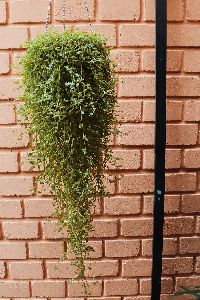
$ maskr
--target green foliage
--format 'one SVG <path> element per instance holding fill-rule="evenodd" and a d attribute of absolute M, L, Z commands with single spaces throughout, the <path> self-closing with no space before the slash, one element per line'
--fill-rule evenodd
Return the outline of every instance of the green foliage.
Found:
<path fill-rule="evenodd" d="M 25 102 L 20 112 L 26 120 L 32 120 L 27 129 L 33 138 L 34 148 L 31 153 L 30 160 L 33 166 L 37 166 L 42 171 L 39 179 L 46 183 L 51 187 L 56 209 L 54 214 L 58 219 L 59 229 L 67 228 L 69 246 L 75 257 L 74 264 L 77 268 L 77 274 L 79 278 L 85 278 L 85 270 L 84 261 L 92 249 L 87 246 L 88 235 L 92 228 L 92 215 L 91 211 L 94 207 L 96 200 L 106 196 L 103 170 L 113 161 L 111 150 L 108 145 L 109 138 L 113 131 L 113 126 L 115 119 L 114 108 L 116 103 L 114 90 L 115 82 L 113 67 L 109 58 L 109 50 L 105 44 L 105 39 L 99 35 L 68 31 L 63 34 L 59 34 L 52 31 L 39 36 L 33 41 L 29 41 L 27 45 L 27 52 L 21 62 L 23 79 L 23 85 L 25 90 L 23 98 Z M 66 252 L 63 257 L 67 257 Z"/>
<path fill-rule="evenodd" d="M 200 300 L 200 289 L 199 291 L 200 286 L 197 286 L 193 289 L 189 289 L 184 287 L 180 287 L 184 290 L 182 292 L 178 292 L 174 295 L 176 296 L 185 295 L 191 295 L 195 297 L 192 299 L 191 300 L 195 299 Z"/>

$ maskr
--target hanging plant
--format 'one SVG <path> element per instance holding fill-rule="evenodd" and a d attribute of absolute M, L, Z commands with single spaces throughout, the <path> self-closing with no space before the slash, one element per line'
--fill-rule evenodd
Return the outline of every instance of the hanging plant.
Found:
<path fill-rule="evenodd" d="M 92 228 L 92 213 L 96 200 L 106 196 L 103 170 L 105 170 L 108 163 L 112 162 L 112 154 L 108 144 L 110 136 L 113 131 L 113 124 L 115 119 L 114 110 L 116 104 L 114 87 L 115 83 L 112 66 L 109 57 L 109 50 L 105 44 L 105 39 L 99 35 L 76 32 L 67 32 L 61 34 L 50 32 L 37 37 L 34 41 L 29 41 L 27 45 L 27 52 L 21 62 L 23 79 L 22 83 L 25 89 L 23 99 L 25 103 L 21 109 L 21 115 L 32 122 L 28 126 L 28 130 L 32 137 L 34 148 L 31 153 L 30 160 L 33 167 L 38 167 L 42 171 L 39 179 L 46 183 L 51 187 L 55 205 L 55 215 L 58 219 L 59 229 L 67 228 L 68 234 L 67 238 L 71 250 L 75 257 L 74 264 L 77 268 L 77 274 L 79 278 L 85 278 L 85 269 L 84 262 L 91 248 L 87 246 L 88 235 Z"/>

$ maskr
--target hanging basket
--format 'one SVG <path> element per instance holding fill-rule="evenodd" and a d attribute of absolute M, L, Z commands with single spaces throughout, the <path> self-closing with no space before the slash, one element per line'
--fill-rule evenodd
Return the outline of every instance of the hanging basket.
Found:
<path fill-rule="evenodd" d="M 92 229 L 92 210 L 97 200 L 107 195 L 104 184 L 104 171 L 108 163 L 113 162 L 111 150 L 108 145 L 109 139 L 113 131 L 113 125 L 115 120 L 114 109 L 116 104 L 114 87 L 115 83 L 113 69 L 109 57 L 109 50 L 105 44 L 105 39 L 98 35 L 78 32 L 66 32 L 62 34 L 51 32 L 43 34 L 27 44 L 27 52 L 21 63 L 23 71 L 23 83 L 25 91 L 23 98 L 25 102 L 20 111 L 24 118 L 31 121 L 27 128 L 33 139 L 34 148 L 30 155 L 30 161 L 33 167 L 38 166 L 42 171 L 39 179 L 51 187 L 55 205 L 55 215 L 58 219 L 58 224 L 60 229 L 66 228 L 68 233 L 67 239 L 69 246 L 75 257 L 74 264 L 77 268 L 77 275 L 81 278 L 85 278 L 85 270 L 84 261 L 91 249 L 87 244 L 89 233 Z"/>

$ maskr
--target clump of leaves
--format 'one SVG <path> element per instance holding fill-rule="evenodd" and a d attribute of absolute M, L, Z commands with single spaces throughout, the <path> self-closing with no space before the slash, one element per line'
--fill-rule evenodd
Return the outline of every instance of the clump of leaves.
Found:
<path fill-rule="evenodd" d="M 85 278 L 85 270 L 84 261 L 91 249 L 87 244 L 89 233 L 92 229 L 92 216 L 91 211 L 96 201 L 106 195 L 104 176 L 103 171 L 112 160 L 112 154 L 108 144 L 109 138 L 113 131 L 113 124 L 115 120 L 114 108 L 116 103 L 114 86 L 115 82 L 113 67 L 109 58 L 109 50 L 106 46 L 104 38 L 99 35 L 67 31 L 63 34 L 59 34 L 52 31 L 39 36 L 34 40 L 28 42 L 26 55 L 21 60 L 24 91 L 23 99 L 25 103 L 22 107 L 20 113 L 27 120 L 32 120 L 27 129 L 33 138 L 34 148 L 31 153 L 30 160 L 33 166 L 39 167 L 42 171 L 39 179 L 45 182 L 51 187 L 56 208 L 55 215 L 58 219 L 58 224 L 60 229 L 66 228 L 68 232 L 68 240 L 70 248 L 75 257 L 74 264 L 77 268 L 77 274 L 79 278 Z"/>
<path fill-rule="evenodd" d="M 190 300 L 198 299 L 196 300 L 200 300 L 200 286 L 196 286 L 194 289 L 184 288 L 186 287 L 181 287 L 183 291 L 179 292 L 176 293 L 175 296 L 186 295 L 190 295 L 194 296 L 194 298 Z"/>

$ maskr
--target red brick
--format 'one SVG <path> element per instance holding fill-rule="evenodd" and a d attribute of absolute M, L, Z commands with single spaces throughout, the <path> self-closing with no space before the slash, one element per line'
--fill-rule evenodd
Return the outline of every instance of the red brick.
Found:
<path fill-rule="evenodd" d="M 44 25 L 38 25 L 36 26 L 30 26 L 30 33 L 31 39 L 35 39 L 38 35 L 45 33 L 46 29 Z M 54 24 L 53 29 L 56 31 L 54 32 L 62 33 L 64 32 L 64 28 L 63 25 L 60 25 Z M 72 30 L 72 25 L 70 25 L 66 24 L 65 29 L 68 30 Z"/>
<path fill-rule="evenodd" d="M 180 202 L 180 196 L 178 195 L 165 195 L 165 203 L 164 201 L 165 207 L 165 213 L 168 214 L 178 213 L 179 212 Z M 152 214 L 153 212 L 153 205 L 154 197 L 152 196 L 144 196 L 144 200 L 143 211 L 144 214 Z"/>
<path fill-rule="evenodd" d="M 17 199 L 1 199 L 0 202 L 0 218 L 16 218 L 14 219 L 21 218 L 22 216 L 22 208 L 21 201 Z"/>
<path fill-rule="evenodd" d="M 0 281 L 0 297 L 30 297 L 29 282 L 17 281 Z"/>
<path fill-rule="evenodd" d="M 152 219 L 150 218 L 137 218 L 133 219 L 122 219 L 121 222 L 121 234 L 124 236 L 131 236 L 135 237 L 142 236 L 151 236 L 153 232 L 152 223 L 153 225 Z"/>
<path fill-rule="evenodd" d="M 74 280 L 72 283 L 68 284 L 68 296 L 71 297 L 80 297 L 85 296 L 84 288 L 82 282 Z M 96 297 L 100 297 L 102 293 L 102 281 L 98 280 L 93 280 L 93 281 L 88 280 L 89 289 L 91 294 L 90 293 L 90 298 L 91 296 Z"/>
<path fill-rule="evenodd" d="M 47 10 L 48 4 L 48 0 L 41 0 L 36 2 L 33 0 L 11 0 L 10 3 L 10 21 L 13 23 L 45 23 L 46 21 Z"/>
<path fill-rule="evenodd" d="M 198 101 L 191 100 L 193 101 L 187 101 L 185 107 L 185 120 L 189 122 L 198 121 L 199 123 L 200 119 L 200 101 L 196 100 Z"/>
<path fill-rule="evenodd" d="M 110 215 L 123 215 L 136 214 L 140 213 L 140 207 L 141 197 L 139 196 L 129 197 L 125 197 L 119 196 L 121 197 L 115 197 L 105 198 L 104 201 L 104 213 Z"/>
<path fill-rule="evenodd" d="M 41 217 L 48 217 L 53 213 L 54 209 L 53 203 L 52 199 L 24 199 L 24 205 L 25 213 L 25 217 L 36 217 L 34 218 Z"/>
<path fill-rule="evenodd" d="M 163 261 L 163 273 L 164 275 L 183 274 L 192 273 L 193 271 L 193 258 L 189 257 L 178 257 L 174 258 L 164 258 Z"/>
<path fill-rule="evenodd" d="M 117 224 L 117 220 L 97 220 L 93 221 L 93 229 L 90 233 L 90 237 L 100 238 L 107 237 L 113 237 L 117 236 L 118 232 Z"/>
<path fill-rule="evenodd" d="M 197 233 L 200 233 L 200 217 L 197 217 L 197 228 L 196 229 Z"/>
<path fill-rule="evenodd" d="M 93 30 L 95 33 L 103 35 L 107 40 L 107 46 L 112 46 L 112 47 L 116 46 L 116 26 L 112 24 L 94 24 L 93 26 Z M 89 25 L 75 25 L 74 28 L 79 30 L 80 31 L 91 33 L 91 29 Z"/>
<path fill-rule="evenodd" d="M 198 273 L 199 275 L 200 271 L 200 257 L 197 257 L 196 260 L 196 270 L 195 268 L 196 273 Z"/>
<path fill-rule="evenodd" d="M 103 248 L 102 241 L 91 241 L 89 240 L 87 244 L 90 247 L 94 249 L 90 251 L 89 251 L 88 255 L 88 259 L 93 259 L 102 258 L 103 252 Z M 74 257 L 75 257 L 70 248 L 70 245 L 68 245 L 68 259 L 74 259 Z"/>
<path fill-rule="evenodd" d="M 194 217 L 182 217 L 176 216 L 178 217 L 166 217 L 165 220 L 164 231 L 165 235 L 175 235 L 192 234 L 194 231 Z"/>
<path fill-rule="evenodd" d="M 161 293 L 166 293 L 170 294 L 173 293 L 173 282 L 172 278 L 162 278 L 161 291 Z M 140 282 L 140 292 L 141 294 L 150 295 L 151 293 L 151 280 L 149 279 L 141 279 Z"/>
<path fill-rule="evenodd" d="M 183 237 L 185 238 L 180 238 L 180 253 L 183 254 L 199 254 L 200 252 L 200 237 Z"/>
<path fill-rule="evenodd" d="M 41 296 L 52 297 L 64 297 L 65 295 L 65 282 L 63 281 L 50 281 L 44 280 L 46 281 L 32 281 L 32 285 L 31 283 L 32 289 L 32 296 L 41 297 Z"/>
<path fill-rule="evenodd" d="M 6 0 L 5 2 L 4 0 L 0 2 L 0 24 L 5 24 L 7 21 L 7 16 L 6 7 L 7 9 Z"/>
<path fill-rule="evenodd" d="M 167 101 L 167 121 L 181 121 L 182 117 L 182 110 L 183 106 L 182 102 L 172 100 L 174 101 Z M 148 122 L 154 122 L 155 120 L 155 102 L 153 101 L 144 101 L 143 104 L 143 121 Z"/>
<path fill-rule="evenodd" d="M 86 9 L 85 4 L 83 1 L 79 0 L 68 0 L 70 1 L 66 1 L 66 11 L 64 20 L 67 21 L 88 21 L 88 13 Z M 55 10 L 54 12 L 55 20 L 59 21 L 63 21 L 63 1 L 61 0 L 55 0 Z M 89 11 L 90 17 L 93 21 L 94 17 L 94 0 L 88 0 L 87 3 Z"/>
<path fill-rule="evenodd" d="M 134 295 L 138 293 L 138 284 L 136 279 L 116 279 L 114 280 L 105 280 L 104 284 L 105 286 L 105 295 L 108 296 L 119 296 Z"/>
<path fill-rule="evenodd" d="M 0 153 L 0 173 L 14 172 L 18 172 L 18 160 L 17 162 L 18 157 L 18 153 L 12 152 L 7 152 L 3 153 Z"/>
<path fill-rule="evenodd" d="M 118 144 L 121 145 L 125 145 L 129 146 L 136 145 L 140 146 L 143 145 L 153 145 L 154 143 L 154 126 L 152 125 L 121 125 L 119 129 L 121 134 L 118 137 Z"/>
<path fill-rule="evenodd" d="M 180 287 L 182 286 L 191 288 L 195 288 L 195 286 L 199 285 L 200 280 L 200 276 L 194 276 L 190 277 L 186 276 L 188 277 L 177 277 L 176 280 L 176 290 L 179 290 L 180 292 L 181 288 Z"/>
<path fill-rule="evenodd" d="M 28 37 L 28 32 L 27 28 L 20 26 L 14 26 L 4 27 L 4 26 L 0 28 L 0 34 L 1 38 L 0 43 L 0 49 L 15 49 L 20 48 L 25 45 L 26 41 Z"/>
<path fill-rule="evenodd" d="M 38 242 L 30 242 L 29 245 L 29 254 L 30 258 L 60 258 L 63 252 L 63 247 L 62 242 L 45 242 L 42 241 Z"/>
<path fill-rule="evenodd" d="M 196 173 L 172 173 L 166 175 L 166 191 L 171 192 L 194 191 L 196 190 L 196 183 L 197 179 L 196 177 Z"/>
<path fill-rule="evenodd" d="M 28 133 L 26 133 L 23 127 L 13 126 L 7 127 L 9 126 L 4 126 L 0 127 L 0 148 L 14 148 L 25 147 L 28 145 L 29 141 L 29 137 Z"/>
<path fill-rule="evenodd" d="M 138 256 L 140 251 L 140 241 L 138 240 L 111 240 L 109 241 L 105 241 L 105 253 L 106 257 L 131 257 Z"/>
<path fill-rule="evenodd" d="M 3 223 L 3 227 L 4 235 L 6 239 L 12 239 L 10 240 L 17 239 L 37 239 L 38 237 L 38 222 L 32 221 L 8 221 Z"/>
<path fill-rule="evenodd" d="M 120 192 L 123 193 L 135 193 L 133 194 L 153 192 L 153 175 L 149 174 L 136 174 L 134 175 L 123 175 L 119 183 L 120 187 Z"/>
<path fill-rule="evenodd" d="M 153 97 L 155 94 L 155 80 L 154 76 L 149 76 L 151 75 L 146 76 L 140 75 L 127 75 L 123 76 L 119 76 L 119 97 Z"/>
<path fill-rule="evenodd" d="M 178 149 L 167 149 L 166 152 L 166 169 L 179 169 L 181 164 L 181 151 Z M 154 150 L 149 149 L 143 151 L 143 169 L 152 170 L 154 169 Z"/>
<path fill-rule="evenodd" d="M 181 212 L 184 213 L 198 213 L 200 210 L 200 194 L 196 194 L 192 195 L 188 194 L 189 195 L 183 195 L 182 197 Z"/>
<path fill-rule="evenodd" d="M 167 71 L 170 72 L 179 72 L 181 71 L 182 61 L 183 52 L 178 50 L 169 50 L 167 53 Z M 142 69 L 147 72 L 154 72 L 155 70 L 155 51 L 151 50 L 144 50 L 142 53 Z"/>
<path fill-rule="evenodd" d="M 187 97 L 189 96 L 194 97 L 196 96 L 197 98 L 200 92 L 200 80 L 198 77 L 194 76 L 170 76 L 167 80 L 167 95 L 171 97 Z"/>
<path fill-rule="evenodd" d="M 0 74 L 5 74 L 9 73 L 10 69 L 10 62 L 9 53 L 0 53 Z M 1 7 L 1 2 L 0 5 Z"/>
<path fill-rule="evenodd" d="M 163 254 L 165 256 L 169 256 L 176 255 L 177 253 L 177 239 L 175 238 L 166 238 L 164 239 Z M 142 240 L 142 255 L 144 256 L 151 257 L 152 255 L 152 239 L 145 239 L 147 240 Z"/>
<path fill-rule="evenodd" d="M 195 72 L 199 73 L 200 71 L 200 51 L 188 50 L 187 49 L 184 53 L 184 71 L 187 72 Z"/>
<path fill-rule="evenodd" d="M 133 122 L 133 123 L 137 122 L 141 122 L 142 118 L 142 101 L 123 100 L 119 100 L 117 104 L 116 110 L 117 120 L 119 122 Z"/>
<path fill-rule="evenodd" d="M 168 27 L 168 46 L 185 47 L 199 47 L 200 45 L 200 30 L 199 25 L 195 24 L 169 24 Z"/>
<path fill-rule="evenodd" d="M 2 177 L 4 176 L 1 177 L 0 186 L 0 195 L 3 196 L 22 196 L 29 195 L 33 194 L 33 178 L 31 177 L 17 176 L 13 177 L 6 176 Z"/>
<path fill-rule="evenodd" d="M 117 166 L 115 166 L 109 165 L 109 169 L 138 169 L 140 168 L 141 158 L 141 152 L 138 150 L 113 150 L 112 156 L 116 159 L 117 159 L 116 162 Z"/>
<path fill-rule="evenodd" d="M 149 46 L 154 46 L 155 41 L 154 26 L 155 25 L 139 24 L 123 24 L 125 25 L 120 25 L 119 30 L 119 46 L 134 46 L 138 47 Z"/>
<path fill-rule="evenodd" d="M 47 220 L 48 221 L 42 222 L 43 234 L 43 238 L 46 239 L 62 239 L 67 237 L 67 232 L 68 231 L 64 230 L 59 231 L 59 229 L 57 221 L 51 221 L 51 222 Z"/>
<path fill-rule="evenodd" d="M 0 246 L 0 259 L 26 259 L 26 247 L 25 243 L 13 242 L 12 243 L 12 247 L 10 242 L 5 242 L 1 241 Z"/>
<path fill-rule="evenodd" d="M 196 168 L 196 169 L 200 167 L 200 149 L 189 149 L 184 151 L 184 167 L 187 168 Z"/>
<path fill-rule="evenodd" d="M 35 167 L 34 169 L 29 160 L 30 156 L 29 158 L 29 153 L 27 152 L 22 152 L 20 153 L 21 163 L 21 171 L 26 172 L 35 171 L 39 171 L 39 168 Z"/>
<path fill-rule="evenodd" d="M 14 105 L 11 103 L 0 103 L 0 124 L 14 124 L 15 122 L 15 114 Z"/>
<path fill-rule="evenodd" d="M 200 0 L 188 0 L 187 3 L 187 19 L 193 21 L 199 21 L 200 19 L 199 1 Z"/>
<path fill-rule="evenodd" d="M 135 0 L 134 2 L 130 0 L 126 0 L 122 2 L 120 1 L 122 0 L 101 0 L 99 3 L 99 14 L 98 16 L 100 20 L 107 21 L 134 21 L 139 20 L 140 14 L 140 2 L 139 0 Z"/>
<path fill-rule="evenodd" d="M 19 89 L 17 82 L 18 80 L 19 82 L 19 78 L 14 78 L 10 77 L 4 78 L 6 77 L 2 77 L 0 80 L 0 99 L 2 100 L 13 99 L 17 99 L 21 97 L 23 92 L 21 88 Z M 1 26 L 0 29 L 1 31 Z"/>
<path fill-rule="evenodd" d="M 42 262 L 31 261 L 27 261 L 25 262 L 9 262 L 8 265 L 9 275 L 10 279 L 43 279 L 43 271 Z"/>
<path fill-rule="evenodd" d="M 115 71 L 118 72 L 138 72 L 139 70 L 139 59 L 140 59 L 138 51 L 130 50 L 112 50 L 110 56 L 111 60 L 114 62 L 115 66 Z"/>
<path fill-rule="evenodd" d="M 6 274 L 5 264 L 2 262 L 0 262 L 0 277 L 1 279 L 5 278 Z"/>
<path fill-rule="evenodd" d="M 125 260 L 122 263 L 122 276 L 125 277 L 142 277 L 149 276 L 151 275 L 152 261 L 149 259 L 143 259 L 139 258 L 141 259 Z"/>

